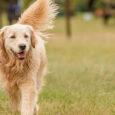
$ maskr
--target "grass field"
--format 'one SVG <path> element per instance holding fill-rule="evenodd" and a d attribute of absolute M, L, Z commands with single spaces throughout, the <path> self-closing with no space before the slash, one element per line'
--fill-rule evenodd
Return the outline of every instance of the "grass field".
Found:
<path fill-rule="evenodd" d="M 64 32 L 64 26 L 65 20 L 62 18 L 57 19 L 56 23 L 56 27 L 52 32 L 56 33 L 53 37 L 56 39 L 51 40 L 46 44 L 48 59 L 48 68 L 49 72 L 45 79 L 46 84 L 41 93 L 38 102 L 40 106 L 39 115 L 115 115 L 115 28 L 111 23 L 108 27 L 104 26 L 101 19 L 94 19 L 89 22 L 85 22 L 80 15 L 79 17 L 74 17 L 72 20 L 73 39 L 71 41 L 65 39 Z M 10 110 L 9 104 L 7 98 L 2 90 L 0 92 L 0 115 L 13 115 Z"/>

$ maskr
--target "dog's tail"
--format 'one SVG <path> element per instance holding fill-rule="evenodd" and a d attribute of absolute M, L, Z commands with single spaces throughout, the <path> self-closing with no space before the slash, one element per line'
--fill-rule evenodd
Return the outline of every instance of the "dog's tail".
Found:
<path fill-rule="evenodd" d="M 38 0 L 32 4 L 22 15 L 18 22 L 18 23 L 23 24 L 31 25 L 35 30 L 44 31 L 48 29 L 51 29 L 53 26 L 53 19 L 54 21 L 56 14 L 57 16 L 57 10 L 58 8 L 56 4 L 51 1 L 53 0 Z"/>

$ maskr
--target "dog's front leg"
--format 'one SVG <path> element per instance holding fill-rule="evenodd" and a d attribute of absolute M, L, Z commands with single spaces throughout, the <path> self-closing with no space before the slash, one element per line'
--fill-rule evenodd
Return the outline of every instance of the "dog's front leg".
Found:
<path fill-rule="evenodd" d="M 36 85 L 33 79 L 31 78 L 24 80 L 22 84 L 21 82 L 19 86 L 20 87 L 21 95 L 21 115 L 33 115 L 34 113 L 34 109 L 36 105 L 37 99 L 37 92 Z"/>

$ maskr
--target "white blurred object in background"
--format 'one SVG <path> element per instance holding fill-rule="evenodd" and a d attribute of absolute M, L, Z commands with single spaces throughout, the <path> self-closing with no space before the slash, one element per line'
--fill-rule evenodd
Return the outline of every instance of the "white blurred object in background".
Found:
<path fill-rule="evenodd" d="M 93 14 L 89 12 L 85 13 L 84 12 L 83 19 L 86 21 L 91 21 L 93 18 Z"/>
<path fill-rule="evenodd" d="M 20 7 L 21 9 L 23 6 L 23 0 L 18 0 L 18 4 Z"/>

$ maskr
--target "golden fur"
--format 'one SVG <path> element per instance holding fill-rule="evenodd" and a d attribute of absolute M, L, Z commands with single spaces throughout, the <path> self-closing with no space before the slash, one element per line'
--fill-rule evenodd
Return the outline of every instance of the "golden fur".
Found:
<path fill-rule="evenodd" d="M 37 0 L 36 2 L 31 5 L 31 7 L 28 7 L 30 8 L 26 10 L 22 15 L 23 18 L 20 18 L 19 22 L 17 23 L 23 24 L 27 24 L 32 26 L 35 30 L 44 31 L 48 29 L 52 29 L 53 25 L 52 26 L 53 22 L 53 21 L 55 17 L 57 14 L 57 10 L 58 6 L 57 8 L 56 4 L 53 3 L 52 0 Z"/>
<path fill-rule="evenodd" d="M 52 27 L 53 20 L 56 15 L 57 6 L 50 0 L 38 0 L 26 10 L 19 20 L 17 25 L 14 25 L 12 28 L 22 25 L 28 25 L 32 26 L 34 30 L 31 29 L 31 45 L 26 57 L 23 61 L 18 59 L 12 54 L 7 52 L 7 46 L 3 45 L 5 44 L 5 33 L 9 27 L 5 27 L 1 30 L 0 35 L 0 78 L 2 82 L 9 100 L 13 111 L 17 110 L 19 111 L 21 115 L 33 115 L 33 114 L 37 115 L 38 109 L 36 102 L 37 104 L 37 99 L 38 93 L 43 83 L 43 76 L 45 75 L 46 71 L 46 62 L 47 62 L 45 50 L 44 46 L 44 42 L 37 31 L 43 31 L 48 29 Z"/>

